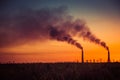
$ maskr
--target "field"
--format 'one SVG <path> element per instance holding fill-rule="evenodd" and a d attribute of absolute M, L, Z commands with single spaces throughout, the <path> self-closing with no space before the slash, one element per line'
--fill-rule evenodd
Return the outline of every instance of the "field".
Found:
<path fill-rule="evenodd" d="M 85 64 L 79 63 L 27 63 L 25 64 L 26 63 L 20 64 L 0 64 L 0 80 L 120 80 L 120 63 L 116 63 L 118 62 L 114 63 L 83 63 Z"/>

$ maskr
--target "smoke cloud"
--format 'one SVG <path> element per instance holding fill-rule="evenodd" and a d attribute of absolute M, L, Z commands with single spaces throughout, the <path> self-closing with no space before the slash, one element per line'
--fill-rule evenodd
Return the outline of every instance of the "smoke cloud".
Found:
<path fill-rule="evenodd" d="M 47 40 L 54 40 L 63 41 L 68 43 L 74 45 L 79 48 L 82 49 L 82 47 L 80 43 L 76 42 L 77 41 L 72 38 L 75 36 L 76 36 L 84 38 L 84 40 L 88 40 L 89 41 L 100 45 L 107 49 L 109 49 L 108 48 L 105 42 L 102 41 L 94 35 L 92 33 L 88 27 L 87 27 L 85 22 L 84 21 L 79 19 L 73 20 L 73 16 L 69 15 L 66 7 L 59 7 L 57 8 L 51 8 L 53 9 L 47 8 L 43 8 L 39 10 L 27 9 L 14 11 L 9 13 L 4 14 L 0 14 L 0 47 L 6 47 L 23 44 L 27 42 L 30 42 L 36 40 L 44 41 Z"/>
<path fill-rule="evenodd" d="M 76 40 L 75 40 L 67 33 L 65 32 L 67 31 L 61 30 L 57 30 L 56 28 L 52 27 L 49 28 L 50 33 L 50 37 L 53 39 L 60 41 L 65 41 L 71 44 L 76 46 L 77 47 L 81 49 L 83 49 L 80 43 L 76 42 Z"/>

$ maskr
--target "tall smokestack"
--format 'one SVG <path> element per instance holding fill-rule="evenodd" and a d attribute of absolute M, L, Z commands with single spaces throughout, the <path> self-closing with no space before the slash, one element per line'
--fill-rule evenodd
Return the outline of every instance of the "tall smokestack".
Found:
<path fill-rule="evenodd" d="M 82 50 L 81 61 L 83 64 L 84 62 L 84 53 L 82 48 Z"/>
<path fill-rule="evenodd" d="M 109 47 L 108 50 L 108 64 L 110 61 L 110 56 Z"/>

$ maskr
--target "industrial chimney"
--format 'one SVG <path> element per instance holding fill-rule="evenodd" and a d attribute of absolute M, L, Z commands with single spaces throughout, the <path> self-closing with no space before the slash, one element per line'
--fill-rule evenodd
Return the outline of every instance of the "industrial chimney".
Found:
<path fill-rule="evenodd" d="M 108 64 L 110 61 L 110 53 L 108 48 Z"/>
<path fill-rule="evenodd" d="M 84 53 L 82 48 L 82 50 L 81 61 L 83 64 L 84 62 Z"/>

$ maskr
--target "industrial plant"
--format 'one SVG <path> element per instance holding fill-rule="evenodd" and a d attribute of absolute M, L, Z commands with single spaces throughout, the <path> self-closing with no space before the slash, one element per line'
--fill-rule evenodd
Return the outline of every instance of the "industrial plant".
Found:
<path fill-rule="evenodd" d="M 81 53 L 81 63 L 84 63 L 84 50 L 82 48 Z M 107 61 L 109 64 L 110 62 L 110 52 L 108 47 L 107 51 L 108 49 Z M 94 61 L 95 63 L 95 60 Z"/>

